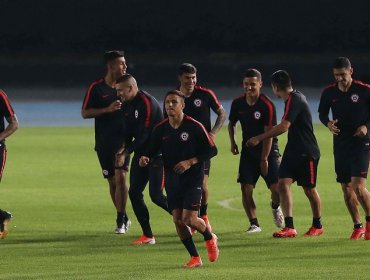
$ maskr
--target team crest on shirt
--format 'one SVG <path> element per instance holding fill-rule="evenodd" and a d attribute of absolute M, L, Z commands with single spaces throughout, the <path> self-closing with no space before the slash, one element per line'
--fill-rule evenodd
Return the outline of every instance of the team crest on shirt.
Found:
<path fill-rule="evenodd" d="M 254 113 L 254 117 L 257 121 L 258 120 L 261 118 L 261 113 L 259 111 L 255 111 Z"/>
<path fill-rule="evenodd" d="M 359 95 L 357 94 L 352 94 L 351 97 L 351 99 L 353 103 L 357 103 L 359 100 Z"/>
<path fill-rule="evenodd" d="M 196 107 L 200 107 L 202 103 L 201 99 L 196 99 L 194 100 L 194 104 Z"/>
<path fill-rule="evenodd" d="M 189 134 L 186 132 L 182 132 L 180 136 L 181 140 L 183 141 L 187 141 L 189 137 Z"/>
<path fill-rule="evenodd" d="M 135 109 L 134 115 L 135 113 L 135 119 L 137 119 L 139 114 L 137 109 L 136 111 Z"/>

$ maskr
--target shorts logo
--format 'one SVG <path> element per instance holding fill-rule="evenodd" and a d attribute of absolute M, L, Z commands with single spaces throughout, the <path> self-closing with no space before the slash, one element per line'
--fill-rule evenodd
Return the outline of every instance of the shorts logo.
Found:
<path fill-rule="evenodd" d="M 181 133 L 181 137 L 180 135 L 182 141 L 187 141 L 189 137 L 189 134 L 186 132 Z"/>
<path fill-rule="evenodd" d="M 203 102 L 199 99 L 195 99 L 194 101 L 194 105 L 197 107 L 200 107 L 202 103 Z"/>
<path fill-rule="evenodd" d="M 357 94 L 352 94 L 351 97 L 352 102 L 357 103 L 359 100 L 359 95 Z"/>
<path fill-rule="evenodd" d="M 137 119 L 139 114 L 137 109 L 136 111 L 135 109 L 135 119 Z"/>
<path fill-rule="evenodd" d="M 103 175 L 108 176 L 109 174 L 108 170 L 102 170 Z"/>
<path fill-rule="evenodd" d="M 258 120 L 261 118 L 261 113 L 259 111 L 255 111 L 257 112 L 254 112 L 254 117 L 257 121 Z"/>

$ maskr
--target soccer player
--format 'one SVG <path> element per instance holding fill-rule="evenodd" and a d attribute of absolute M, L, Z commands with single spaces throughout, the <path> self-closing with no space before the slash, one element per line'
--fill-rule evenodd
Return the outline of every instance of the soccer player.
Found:
<path fill-rule="evenodd" d="M 341 185 L 344 196 L 344 200 L 354 224 L 354 229 L 350 238 L 356 240 L 365 236 L 365 240 L 370 240 L 370 196 L 366 186 L 366 180 L 368 171 L 369 159 L 369 144 L 370 140 L 369 136 L 370 114 L 370 86 L 361 82 L 352 79 L 353 70 L 350 60 L 345 57 L 339 57 L 334 61 L 333 68 L 333 73 L 336 83 L 332 84 L 325 88 L 322 94 L 318 110 L 319 112 L 320 121 L 326 126 L 333 135 L 334 155 L 336 179 Z M 359 211 L 357 206 L 359 201 L 365 212 L 366 218 L 366 230 L 362 224 Z M 329 110 L 331 110 L 332 116 L 332 120 L 329 119 Z"/>
<path fill-rule="evenodd" d="M 204 162 L 217 154 L 217 149 L 212 139 L 201 123 L 188 116 L 183 113 L 185 103 L 183 94 L 179 90 L 174 90 L 167 93 L 165 97 L 165 109 L 169 117 L 156 126 L 152 135 L 149 149 L 146 154 L 140 158 L 140 166 L 146 166 L 161 151 L 162 153 L 165 171 L 165 186 L 168 197 L 169 208 L 172 214 L 178 235 L 191 257 L 188 263 L 183 266 L 189 268 L 197 267 L 202 265 L 202 261 L 194 244 L 191 233 L 188 227 L 194 228 L 204 236 L 209 259 L 212 263 L 217 260 L 219 252 L 217 244 L 217 239 L 216 235 L 212 233 L 206 225 L 203 219 L 198 218 L 198 211 L 201 204 L 202 187 L 204 174 Z"/>
<path fill-rule="evenodd" d="M 139 167 L 139 160 L 148 145 L 151 133 L 154 127 L 163 120 L 163 114 L 160 106 L 157 100 L 152 96 L 146 92 L 139 89 L 135 78 L 129 74 L 125 74 L 117 79 L 116 84 L 117 93 L 123 103 L 122 108 L 125 116 L 128 135 L 125 148 L 120 152 L 121 162 L 133 152 L 134 154 L 131 165 L 129 195 L 134 212 L 143 231 L 143 235 L 133 242 L 135 244 L 155 244 L 155 241 L 150 224 L 149 212 L 143 198 L 143 192 L 149 180 L 149 192 L 151 199 L 154 203 L 168 212 L 167 198 L 163 194 L 163 165 L 160 153 L 153 155 L 153 159 L 147 167 L 143 168 Z"/>
<path fill-rule="evenodd" d="M 0 174 L 0 182 L 2 177 L 6 161 L 7 152 L 5 143 L 5 139 L 11 135 L 17 130 L 19 126 L 17 118 L 5 92 L 0 89 L 0 167 L 1 165 Z M 9 212 L 0 209 L 0 239 L 4 239 L 8 233 L 8 227 L 10 220 L 12 216 Z M 4 118 L 9 124 L 5 127 Z"/>
<path fill-rule="evenodd" d="M 271 84 L 273 92 L 278 97 L 283 99 L 285 103 L 285 107 L 284 114 L 280 123 L 269 130 L 248 140 L 247 146 L 256 146 L 262 141 L 271 137 L 275 137 L 288 131 L 288 141 L 286 146 L 284 152 L 279 170 L 279 179 L 278 184 L 281 206 L 284 214 L 285 226 L 283 230 L 274 233 L 273 237 L 284 238 L 297 236 L 297 232 L 294 227 L 293 218 L 293 210 L 291 186 L 294 181 L 297 181 L 297 185 L 302 186 L 305 193 L 310 203 L 313 216 L 312 226 L 305 234 L 305 236 L 317 236 L 323 234 L 323 227 L 321 223 L 321 201 L 318 193 L 316 189 L 317 171 L 320 156 L 320 152 L 313 129 L 312 118 L 306 98 L 301 92 L 293 89 L 289 74 L 283 70 L 279 70 L 274 72 L 271 78 Z"/>
<path fill-rule="evenodd" d="M 82 107 L 81 114 L 84 119 L 91 118 L 95 118 L 95 149 L 102 169 L 103 177 L 109 182 L 110 195 L 117 212 L 115 233 L 120 234 L 126 233 L 131 223 L 126 212 L 126 206 L 128 194 L 128 189 L 126 185 L 126 173 L 128 169 L 130 159 L 126 158 L 125 162 L 120 165 L 117 164 L 116 153 L 123 147 L 126 135 L 123 114 L 121 107 L 121 102 L 117 96 L 115 85 L 116 79 L 125 73 L 127 67 L 123 51 L 112 50 L 105 53 L 104 57 L 107 71 L 105 77 L 94 82 L 89 86 L 84 99 Z"/>
<path fill-rule="evenodd" d="M 257 69 L 248 69 L 244 76 L 243 83 L 244 93 L 232 102 L 229 118 L 229 123 L 228 128 L 231 146 L 231 152 L 235 155 L 239 154 L 239 149 L 235 139 L 236 125 L 239 120 L 240 122 L 243 134 L 242 147 L 239 166 L 238 179 L 237 179 L 241 186 L 243 206 L 250 222 L 250 226 L 246 233 L 255 233 L 262 232 L 256 214 L 256 206 L 253 197 L 253 191 L 260 174 L 264 179 L 271 192 L 271 204 L 274 221 L 277 227 L 284 228 L 284 217 L 280 207 L 280 202 L 277 181 L 278 183 L 278 170 L 280 162 L 279 159 L 278 140 L 276 137 L 272 138 L 268 138 L 258 145 L 254 147 L 247 147 L 246 143 L 248 139 L 270 129 L 276 124 L 276 111 L 275 106 L 270 99 L 261 93 L 262 83 L 262 75 Z"/>
<path fill-rule="evenodd" d="M 187 63 L 183 63 L 179 68 L 178 79 L 180 83 L 179 89 L 185 96 L 185 104 L 184 113 L 203 124 L 212 139 L 214 140 L 216 134 L 221 128 L 226 119 L 226 112 L 213 91 L 204 87 L 197 85 L 197 70 L 194 65 Z M 203 188 L 201 204 L 199 212 L 200 217 L 203 219 L 211 231 L 211 227 L 207 213 L 208 201 L 208 180 L 210 172 L 211 162 L 207 160 L 205 163 L 205 174 L 203 184 Z M 217 118 L 212 128 L 211 124 L 210 109 L 217 114 Z"/>

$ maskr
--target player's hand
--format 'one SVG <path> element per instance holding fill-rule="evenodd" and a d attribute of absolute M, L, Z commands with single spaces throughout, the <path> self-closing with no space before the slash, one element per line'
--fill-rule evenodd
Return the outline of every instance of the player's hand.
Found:
<path fill-rule="evenodd" d="M 183 161 L 182 161 L 176 164 L 173 170 L 178 174 L 182 174 L 183 173 L 191 167 L 191 165 L 192 165 L 190 160 L 185 160 Z"/>
<path fill-rule="evenodd" d="M 107 107 L 107 111 L 111 113 L 121 109 L 122 103 L 121 101 L 117 100 L 113 102 Z"/>
<path fill-rule="evenodd" d="M 231 153 L 234 155 L 240 154 L 239 153 L 238 145 L 236 143 L 232 143 L 234 144 L 231 144 Z"/>
<path fill-rule="evenodd" d="M 209 132 L 210 139 L 211 138 L 214 142 L 215 139 L 215 135 L 217 135 L 213 132 Z"/>
<path fill-rule="evenodd" d="M 252 147 L 257 146 L 260 142 L 260 141 L 256 136 L 251 138 L 247 141 L 246 145 L 249 147 Z"/>
<path fill-rule="evenodd" d="M 352 136 L 356 137 L 360 137 L 361 138 L 366 136 L 368 132 L 368 130 L 366 126 L 365 125 L 361 125 L 363 126 L 358 127 L 354 135 Z"/>
<path fill-rule="evenodd" d="M 337 118 L 336 120 L 329 121 L 327 125 L 328 128 L 330 132 L 334 135 L 338 135 L 340 132 L 340 131 L 336 125 L 337 121 L 338 122 Z"/>
<path fill-rule="evenodd" d="M 146 167 L 149 163 L 150 159 L 149 158 L 145 156 L 141 156 L 139 160 L 139 166 L 142 167 Z"/>
<path fill-rule="evenodd" d="M 261 173 L 263 176 L 267 176 L 268 172 L 268 160 L 261 160 L 260 165 L 260 169 Z"/>

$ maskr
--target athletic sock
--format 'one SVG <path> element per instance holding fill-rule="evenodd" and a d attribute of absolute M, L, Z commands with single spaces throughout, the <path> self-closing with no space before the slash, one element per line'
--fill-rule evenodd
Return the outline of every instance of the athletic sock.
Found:
<path fill-rule="evenodd" d="M 196 257 L 200 256 L 199 255 L 196 248 L 194 243 L 192 237 L 189 237 L 189 238 L 182 240 L 181 240 L 187 250 L 191 256 Z"/>
<path fill-rule="evenodd" d="M 124 212 L 117 212 L 117 216 L 116 220 L 117 226 L 120 225 L 122 225 L 124 222 Z"/>
<path fill-rule="evenodd" d="M 366 216 L 366 222 L 370 222 L 370 216 Z"/>
<path fill-rule="evenodd" d="M 208 228 L 206 226 L 206 230 L 203 232 L 198 231 L 203 235 L 205 241 L 211 240 L 212 239 L 212 235 Z"/>
<path fill-rule="evenodd" d="M 321 217 L 317 218 L 313 217 L 313 221 L 312 223 L 313 227 L 318 228 L 316 229 L 321 229 L 322 227 L 321 221 Z"/>
<path fill-rule="evenodd" d="M 259 227 L 258 219 L 257 218 L 254 218 L 249 220 L 250 221 L 250 225 L 254 225 L 258 227 Z"/>
<path fill-rule="evenodd" d="M 363 228 L 363 224 L 361 223 L 357 223 L 359 224 L 354 224 L 354 228 L 356 229 Z"/>
<path fill-rule="evenodd" d="M 290 228 L 294 229 L 293 217 L 286 217 L 284 218 L 285 222 L 285 226 L 288 228 Z"/>
<path fill-rule="evenodd" d="M 279 204 L 275 204 L 272 200 L 271 203 L 271 208 L 275 210 L 279 207 Z"/>
<path fill-rule="evenodd" d="M 200 216 L 207 215 L 207 210 L 208 204 L 205 204 L 200 206 L 199 214 Z"/>

